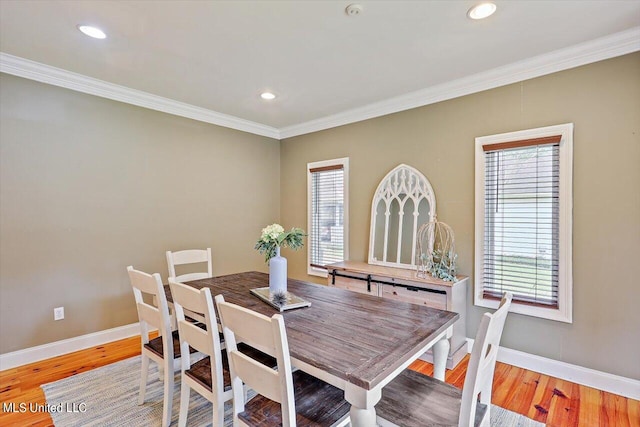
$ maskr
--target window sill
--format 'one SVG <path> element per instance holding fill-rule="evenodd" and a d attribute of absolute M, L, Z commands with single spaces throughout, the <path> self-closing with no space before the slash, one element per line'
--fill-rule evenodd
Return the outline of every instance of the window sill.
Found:
<path fill-rule="evenodd" d="M 509 311 L 513 313 L 521 314 L 544 319 L 568 323 L 572 323 L 571 313 L 566 312 L 561 309 L 549 309 L 541 307 L 537 307 L 526 304 L 521 304 L 514 300 L 512 303 Z M 499 305 L 500 301 L 492 299 L 487 299 L 476 296 L 473 304 L 476 306 L 493 309 L 497 309 Z"/>
<path fill-rule="evenodd" d="M 327 270 L 312 267 L 308 267 L 307 274 L 309 275 L 326 278 L 328 277 L 328 273 Z"/>

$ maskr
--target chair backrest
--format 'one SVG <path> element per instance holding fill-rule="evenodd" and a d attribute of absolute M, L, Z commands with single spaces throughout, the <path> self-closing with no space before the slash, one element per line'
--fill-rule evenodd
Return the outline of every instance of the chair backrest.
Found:
<path fill-rule="evenodd" d="M 210 357 L 212 373 L 213 394 L 224 392 L 223 384 L 221 352 L 221 344 L 218 332 L 218 325 L 212 297 L 209 288 L 197 289 L 170 279 L 169 283 L 173 300 L 180 340 L 181 354 L 189 354 L 189 346 Z M 202 328 L 195 323 L 187 321 L 185 315 L 185 311 L 202 315 L 205 320 L 206 329 Z M 183 370 L 188 370 L 190 366 L 190 358 L 183 356 L 181 363 Z"/>
<path fill-rule="evenodd" d="M 173 252 L 167 250 L 166 255 L 169 273 L 169 278 L 174 280 L 177 282 L 183 282 L 208 278 L 213 277 L 212 268 L 211 248 L 207 248 L 206 250 L 202 249 L 185 250 Z M 188 273 L 177 276 L 175 267 L 179 265 L 202 263 L 207 262 L 207 272 Z"/>
<path fill-rule="evenodd" d="M 224 334 L 229 362 L 234 399 L 234 425 L 236 425 L 238 412 L 244 412 L 243 389 L 243 382 L 263 396 L 281 404 L 282 414 L 282 426 L 287 427 L 296 426 L 296 416 L 292 372 L 287 337 L 283 318 L 281 314 L 276 314 L 270 318 L 237 305 L 225 302 L 222 294 L 215 297 Z M 265 365 L 238 351 L 237 344 L 239 340 L 276 358 L 277 362 L 277 370 Z"/>
<path fill-rule="evenodd" d="M 458 426 L 473 426 L 479 394 L 480 394 L 480 403 L 487 405 L 491 403 L 492 386 L 499 344 L 512 298 L 512 293 L 505 293 L 498 309 L 493 314 L 485 313 L 482 318 L 474 343 L 467 369 L 463 390 L 459 422 Z"/>
<path fill-rule="evenodd" d="M 166 296 L 160 275 L 157 272 L 152 275 L 135 269 L 128 265 L 127 269 L 132 288 L 133 288 L 141 331 L 142 345 L 149 343 L 149 332 L 150 328 L 154 328 L 158 329 L 163 338 L 164 355 L 168 355 L 168 360 L 173 360 L 173 347 L 171 335 L 171 323 Z M 148 300 L 152 299 L 157 305 L 157 307 L 150 303 L 144 300 L 143 294 L 149 295 Z"/>

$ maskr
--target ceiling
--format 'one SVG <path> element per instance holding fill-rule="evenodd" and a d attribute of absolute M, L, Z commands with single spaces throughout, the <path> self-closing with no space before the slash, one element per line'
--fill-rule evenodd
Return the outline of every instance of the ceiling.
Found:
<path fill-rule="evenodd" d="M 417 106 L 447 98 L 442 94 L 430 100 L 429 91 L 451 89 L 467 81 L 467 93 L 509 82 L 495 78 L 498 71 L 523 79 L 535 58 L 538 75 L 595 60 L 582 58 L 594 40 L 608 46 L 622 39 L 627 48 L 615 50 L 609 56 L 640 50 L 640 0 L 628 1 L 495 1 L 498 7 L 496 14 L 480 22 L 468 19 L 465 12 L 478 1 L 87 1 L 57 1 L 1 0 L 0 5 L 0 46 L 3 61 L 27 59 L 51 67 L 39 68 L 40 73 L 60 72 L 55 67 L 92 78 L 84 81 L 124 93 L 128 88 L 140 96 L 183 108 L 217 120 L 218 124 L 241 123 L 263 129 L 271 136 L 288 136 Z M 79 24 L 92 24 L 104 30 L 108 37 L 103 40 L 89 39 L 76 29 Z M 354 2 L 363 5 L 363 13 L 348 17 L 344 8 Z M 274 101 L 262 101 L 259 94 L 267 89 L 278 95 Z M 573 62 L 564 60 L 563 53 L 573 54 Z M 545 70 L 544 64 L 554 62 L 556 68 Z"/>

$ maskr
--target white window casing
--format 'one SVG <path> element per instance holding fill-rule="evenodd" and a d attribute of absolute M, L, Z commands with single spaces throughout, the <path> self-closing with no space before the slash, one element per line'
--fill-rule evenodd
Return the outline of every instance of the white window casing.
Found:
<path fill-rule="evenodd" d="M 482 307 L 497 308 L 500 300 L 487 295 L 486 289 L 497 290 L 491 272 L 485 273 L 495 260 L 497 275 L 507 290 L 512 290 L 509 280 L 513 280 L 516 291 L 518 284 L 528 273 L 514 269 L 507 274 L 505 265 L 513 261 L 504 262 L 510 249 L 503 249 L 501 245 L 496 256 L 496 247 L 486 240 L 493 241 L 494 231 L 485 227 L 493 227 L 497 230 L 510 221 L 521 221 L 525 216 L 527 221 L 531 220 L 531 216 L 535 216 L 536 234 L 545 234 L 543 221 L 551 217 L 553 233 L 558 248 L 552 247 L 551 251 L 558 251 L 545 258 L 539 254 L 538 239 L 533 245 L 535 256 L 527 258 L 536 263 L 536 278 L 538 262 L 552 262 L 552 270 L 557 269 L 557 299 L 549 306 L 536 302 L 527 304 L 528 292 L 524 290 L 519 304 L 517 291 L 510 311 L 547 319 L 572 323 L 572 173 L 573 123 L 564 124 L 501 134 L 479 137 L 475 141 L 475 270 L 474 304 Z M 519 149 L 521 153 L 526 149 L 510 146 L 499 145 L 511 142 L 517 143 L 559 136 L 557 159 L 557 180 L 554 184 L 558 195 L 557 213 L 544 212 L 540 215 L 536 214 L 509 213 L 508 208 L 494 216 L 485 210 L 488 204 L 485 183 L 491 179 L 497 179 L 496 185 L 509 186 L 512 181 L 486 176 L 488 166 L 491 174 L 491 158 L 486 150 L 500 151 L 513 153 Z M 498 240 L 503 246 L 514 245 L 516 252 L 532 250 L 526 239 L 510 239 L 506 237 L 508 231 L 497 231 Z M 536 167 L 536 174 L 534 179 L 526 172 L 518 173 L 517 166 L 514 174 L 519 178 L 524 177 L 527 185 L 536 184 L 549 177 L 541 178 Z M 510 196 L 504 188 L 501 193 L 508 205 Z M 543 253 L 550 248 L 547 240 Z M 523 208 L 517 207 L 511 212 Z"/>
<path fill-rule="evenodd" d="M 321 267 L 331 263 L 347 260 L 349 256 L 349 205 L 348 201 L 349 175 L 349 158 L 336 159 L 307 163 L 307 231 L 308 235 L 307 256 L 307 274 L 323 277 L 327 277 L 327 270 Z"/>

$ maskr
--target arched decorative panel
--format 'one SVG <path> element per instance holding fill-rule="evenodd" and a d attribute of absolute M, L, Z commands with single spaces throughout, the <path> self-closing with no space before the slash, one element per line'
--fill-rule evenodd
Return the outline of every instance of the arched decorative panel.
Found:
<path fill-rule="evenodd" d="M 424 175 L 414 168 L 404 164 L 400 164 L 386 175 L 379 184 L 374 195 L 372 203 L 369 254 L 368 263 L 401 268 L 412 269 L 416 267 L 416 239 L 418 229 L 425 223 L 435 220 L 436 216 L 436 205 L 435 194 L 429 181 Z"/>

